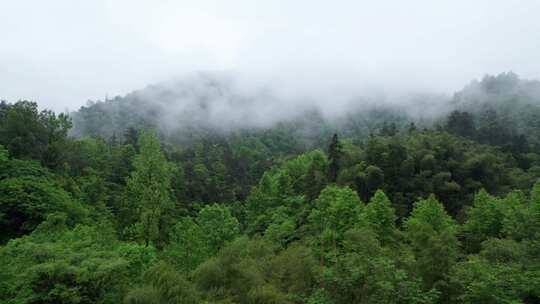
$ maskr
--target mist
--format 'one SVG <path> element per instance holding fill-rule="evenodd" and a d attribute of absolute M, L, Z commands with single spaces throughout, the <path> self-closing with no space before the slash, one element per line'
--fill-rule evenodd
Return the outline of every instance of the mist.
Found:
<path fill-rule="evenodd" d="M 450 95 L 387 90 L 383 91 L 372 88 L 352 89 L 343 88 L 339 89 L 317 88 L 316 93 L 278 89 L 272 85 L 266 85 L 243 78 L 234 73 L 205 72 L 177 78 L 151 85 L 123 96 L 103 100 L 91 101 L 77 111 L 71 113 L 74 125 L 71 135 L 78 137 L 91 135 L 106 138 L 121 137 L 128 128 L 158 128 L 161 134 L 173 140 L 183 141 L 203 132 L 226 135 L 239 130 L 262 130 L 272 128 L 280 124 L 287 124 L 289 132 L 297 132 L 308 138 L 315 135 L 322 129 L 328 128 L 336 130 L 353 129 L 362 129 L 361 133 L 367 134 L 375 132 L 380 126 L 381 120 L 370 116 L 396 117 L 400 121 L 430 122 L 447 114 L 451 106 Z"/>
<path fill-rule="evenodd" d="M 450 96 L 473 79 L 480 79 L 486 74 L 514 71 L 524 78 L 540 78 L 540 22 L 536 19 L 540 3 L 533 1 L 411 1 L 404 2 L 386 1 L 371 2 L 343 1 L 338 4 L 320 1 L 196 1 L 115 1 L 101 0 L 82 3 L 64 0 L 42 2 L 24 1 L 5 1 L 0 4 L 0 59 L 0 98 L 12 101 L 26 99 L 38 101 L 41 107 L 59 111 L 76 110 L 90 100 L 103 100 L 144 88 L 150 84 L 173 83 L 179 79 L 194 78 L 202 72 L 234 78 L 234 89 L 259 98 L 264 90 L 270 97 L 259 100 L 255 104 L 276 109 L 262 112 L 288 112 L 293 109 L 315 105 L 331 115 L 335 111 L 340 112 L 346 104 L 372 100 L 382 96 L 395 103 L 421 94 Z M 265 120 L 266 114 L 261 117 L 237 117 L 243 119 Z"/>

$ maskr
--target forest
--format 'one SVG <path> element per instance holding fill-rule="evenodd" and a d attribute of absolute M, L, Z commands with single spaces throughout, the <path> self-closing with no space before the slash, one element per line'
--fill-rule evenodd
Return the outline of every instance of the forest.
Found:
<path fill-rule="evenodd" d="M 218 81 L 205 79 L 197 88 L 171 88 L 159 84 L 121 97 L 91 102 L 72 113 L 55 113 L 27 100 L 0 102 L 0 302 L 8 304 L 99 303 L 151 304 L 174 303 L 301 304 L 394 303 L 540 303 L 540 82 L 505 73 L 474 81 L 423 115 L 417 114 L 426 108 L 422 100 L 399 106 L 383 105 L 359 106 L 330 117 L 316 108 L 305 108 L 292 115 L 257 124 L 249 110 L 257 96 L 243 97 Z M 184 107 L 171 109 L 174 100 L 187 100 Z M 225 107 L 235 117 L 213 110 Z"/>

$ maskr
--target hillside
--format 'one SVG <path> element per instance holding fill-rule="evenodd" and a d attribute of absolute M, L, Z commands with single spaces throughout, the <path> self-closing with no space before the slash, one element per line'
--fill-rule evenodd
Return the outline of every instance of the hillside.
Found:
<path fill-rule="evenodd" d="M 540 299 L 540 181 L 540 82 L 519 79 L 515 74 L 505 73 L 475 81 L 450 97 L 417 94 L 402 100 L 360 95 L 335 104 L 334 112 L 328 101 L 291 99 L 267 91 L 240 89 L 233 81 L 206 75 L 176 82 L 158 84 L 114 99 L 90 103 L 70 115 L 38 110 L 36 102 L 0 102 L 0 303 L 326 303 L 538 303 Z"/>

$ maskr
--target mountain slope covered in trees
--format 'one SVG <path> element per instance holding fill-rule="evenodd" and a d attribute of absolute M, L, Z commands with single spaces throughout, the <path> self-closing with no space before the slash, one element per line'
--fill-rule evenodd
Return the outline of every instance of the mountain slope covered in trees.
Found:
<path fill-rule="evenodd" d="M 378 303 L 540 303 L 540 293 L 540 109 L 540 84 L 507 73 L 475 81 L 446 100 L 432 103 L 427 96 L 399 105 L 356 99 L 358 106 L 329 114 L 309 104 L 282 109 L 288 113 L 269 117 L 283 106 L 270 94 L 242 94 L 230 84 L 204 78 L 194 86 L 160 85 L 111 100 L 91 104 L 70 115 L 41 111 L 33 101 L 0 102 L 0 303 Z M 279 103 L 264 108 L 271 100 Z"/>

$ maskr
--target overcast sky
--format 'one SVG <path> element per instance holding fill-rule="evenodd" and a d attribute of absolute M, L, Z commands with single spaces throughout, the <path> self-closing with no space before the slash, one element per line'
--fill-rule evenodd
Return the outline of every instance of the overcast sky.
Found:
<path fill-rule="evenodd" d="M 226 71 L 253 82 L 288 90 L 320 90 L 326 88 L 376 86 L 383 88 L 405 90 L 427 90 L 450 93 L 473 79 L 488 73 L 497 73 L 511 70 L 526 78 L 540 78 L 540 0 L 502 0 L 396 1 L 236 0 L 209 1 L 203 0 L 182 1 L 148 0 L 46 0 L 0 0 L 0 98 L 9 100 L 28 99 L 37 101 L 44 107 L 60 110 L 75 110 L 89 99 L 95 100 L 124 94 L 147 85 L 198 71 Z"/>

